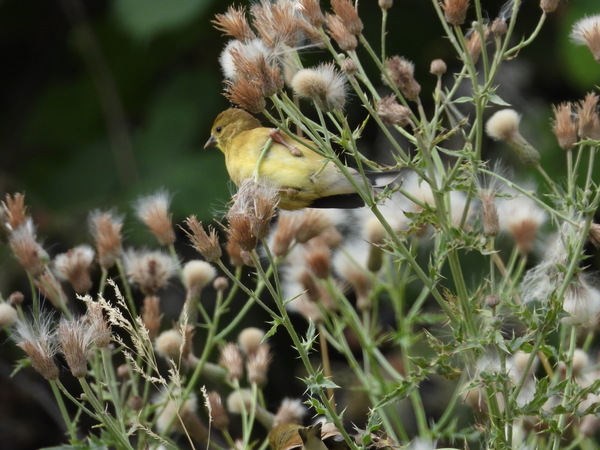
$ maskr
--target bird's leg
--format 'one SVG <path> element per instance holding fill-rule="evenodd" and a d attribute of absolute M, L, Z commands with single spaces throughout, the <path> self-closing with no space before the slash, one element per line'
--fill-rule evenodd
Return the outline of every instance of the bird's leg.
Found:
<path fill-rule="evenodd" d="M 297 157 L 302 156 L 302 152 L 296 147 L 286 142 L 281 134 L 279 129 L 274 128 L 269 131 L 269 136 L 274 142 L 282 145 L 288 149 L 292 155 Z"/>

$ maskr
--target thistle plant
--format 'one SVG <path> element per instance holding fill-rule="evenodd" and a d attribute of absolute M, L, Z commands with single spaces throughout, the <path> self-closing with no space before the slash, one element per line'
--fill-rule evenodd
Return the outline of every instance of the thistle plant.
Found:
<path fill-rule="evenodd" d="M 232 5 L 212 22 L 228 38 L 221 56 L 225 98 L 294 139 L 299 139 L 347 177 L 365 203 L 365 208 L 278 210 L 278 192 L 258 176 L 247 179 L 233 196 L 225 214 L 206 226 L 194 214 L 172 221 L 169 192 L 161 190 L 136 202 L 132 209 L 156 239 L 157 249 L 130 248 L 123 236 L 123 216 L 114 211 L 93 211 L 89 217 L 91 240 L 53 258 L 40 241 L 22 194 L 6 194 L 0 215 L 8 246 L 30 281 L 30 292 L 12 294 L 0 303 L 0 324 L 27 357 L 17 363 L 17 373 L 31 365 L 50 385 L 66 427 L 66 439 L 74 448 L 98 445 L 122 448 L 307 448 L 393 449 L 398 448 L 597 448 L 600 377 L 596 339 L 600 316 L 600 284 L 596 273 L 587 266 L 587 255 L 600 247 L 600 226 L 593 221 L 600 202 L 594 163 L 600 140 L 599 96 L 593 89 L 581 99 L 562 99 L 548 119 L 547 132 L 556 138 L 553 148 L 536 148 L 536 136 L 520 125 L 529 119 L 504 101 L 498 75 L 505 61 L 524 56 L 559 2 L 541 0 L 538 21 L 524 37 L 515 32 L 523 1 L 509 0 L 494 17 L 484 14 L 481 0 L 432 0 L 430 14 L 437 18 L 456 56 L 455 61 L 432 60 L 428 72 L 435 80 L 430 89 L 421 77 L 428 69 L 417 68 L 406 55 L 387 54 L 386 31 L 398 5 L 384 0 L 377 3 L 259 0 L 248 9 Z M 597 62 L 600 45 L 600 18 L 590 15 L 573 26 L 572 41 L 587 46 Z M 387 165 L 362 152 L 361 137 L 370 126 L 383 138 Z M 381 40 L 370 43 L 365 36 L 361 10 L 379 8 Z M 365 171 L 401 169 L 397 183 L 381 189 L 371 189 Z M 270 385 L 285 388 L 299 378 L 305 394 L 271 398 Z M 179 228 L 198 259 L 184 260 L 175 246 Z M 282 379 L 271 377 L 284 353 L 291 353 L 298 366 L 277 372 Z M 563 160 L 564 173 L 550 176 L 543 164 L 547 157 Z M 268 315 L 268 321 L 243 328 L 257 309 Z M 180 295 L 178 313 L 167 318 L 165 303 Z M 343 111 L 358 103 L 362 117 L 350 119 Z M 490 147 L 507 154 L 508 163 L 490 158 Z M 75 376 L 79 391 L 65 387 L 64 377 Z M 91 430 L 83 426 L 84 415 L 96 422 Z"/>

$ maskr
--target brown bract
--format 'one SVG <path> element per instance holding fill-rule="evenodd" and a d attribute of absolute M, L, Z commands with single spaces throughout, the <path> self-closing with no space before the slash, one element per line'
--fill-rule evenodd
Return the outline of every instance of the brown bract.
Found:
<path fill-rule="evenodd" d="M 553 131 L 561 148 L 567 150 L 571 149 L 578 140 L 578 123 L 573 114 L 571 104 L 565 102 L 557 106 L 553 106 L 554 118 L 552 125 Z"/>
<path fill-rule="evenodd" d="M 242 6 L 237 7 L 233 6 L 230 6 L 225 14 L 216 14 L 215 19 L 210 22 L 215 26 L 215 28 L 227 35 L 231 36 L 239 41 L 246 42 L 255 38 L 256 36 L 252 30 L 246 18 L 246 9 Z"/>
<path fill-rule="evenodd" d="M 466 14 L 467 10 L 469 6 L 469 0 L 443 0 L 441 4 L 444 14 L 446 20 L 449 24 L 454 25 L 460 25 L 465 22 Z"/>

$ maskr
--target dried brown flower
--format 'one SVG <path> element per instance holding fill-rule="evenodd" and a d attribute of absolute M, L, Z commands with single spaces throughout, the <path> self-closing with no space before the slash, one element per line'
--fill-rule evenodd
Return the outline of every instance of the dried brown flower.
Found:
<path fill-rule="evenodd" d="M 321 234 L 332 227 L 331 221 L 323 212 L 313 209 L 309 209 L 302 212 L 302 217 L 298 221 L 297 230 L 295 236 L 296 241 L 301 244 L 308 242 L 311 239 Z"/>
<path fill-rule="evenodd" d="M 246 18 L 246 9 L 242 6 L 236 7 L 230 5 L 225 14 L 216 14 L 215 19 L 211 21 L 217 30 L 238 40 L 244 42 L 254 39 L 256 36 L 252 30 Z"/>
<path fill-rule="evenodd" d="M 224 95 L 232 104 L 237 105 L 252 113 L 259 113 L 265 109 L 266 105 L 266 101 L 264 97 L 260 86 L 250 80 L 240 79 L 233 82 L 227 80 Z"/>
<path fill-rule="evenodd" d="M 598 102 L 599 98 L 597 94 L 590 92 L 586 96 L 576 107 L 579 125 L 578 132 L 580 139 L 587 139 L 600 140 L 600 117 L 598 113 Z"/>
<path fill-rule="evenodd" d="M 7 223 L 10 230 L 15 230 L 26 223 L 27 219 L 27 209 L 25 205 L 25 194 L 17 193 L 12 196 L 10 194 L 6 194 L 4 203 L 2 201 L 2 207 L 6 213 Z"/>
<path fill-rule="evenodd" d="M 320 27 L 323 23 L 325 19 L 321 10 L 319 0 L 299 0 L 300 9 L 303 15 L 309 23 L 315 27 Z"/>
<path fill-rule="evenodd" d="M 207 233 L 203 228 L 202 223 L 197 220 L 196 216 L 193 215 L 186 218 L 185 222 L 190 231 L 183 229 L 190 241 L 194 249 L 196 249 L 208 262 L 216 262 L 221 258 L 222 252 L 216 231 L 213 227 L 209 226 Z"/>
<path fill-rule="evenodd" d="M 447 22 L 452 25 L 460 25 L 464 23 L 466 17 L 466 13 L 469 6 L 469 0 L 443 0 L 441 5 L 444 12 L 444 15 Z"/>
<path fill-rule="evenodd" d="M 300 27 L 299 25 L 300 17 L 297 15 L 292 2 L 283 2 L 273 3 L 269 0 L 260 0 L 260 2 L 253 4 L 250 11 L 253 18 L 253 24 L 261 38 L 267 46 L 273 49 L 279 48 L 282 44 L 290 47 L 294 47 L 298 44 Z"/>
<path fill-rule="evenodd" d="M 169 246 L 175 242 L 175 234 L 172 224 L 172 216 L 169 212 L 171 197 L 169 193 L 163 189 L 154 194 L 142 197 L 135 202 L 134 207 L 137 217 L 148 227 L 150 231 L 156 238 L 161 245 Z"/>
<path fill-rule="evenodd" d="M 407 108 L 397 102 L 395 94 L 390 96 L 384 97 L 377 103 L 377 114 L 385 125 L 395 125 L 403 127 L 409 124 L 411 111 Z"/>
<path fill-rule="evenodd" d="M 342 51 L 354 51 L 358 45 L 357 38 L 351 33 L 348 30 L 339 16 L 331 14 L 326 15 L 327 30 L 328 34 L 334 39 Z"/>
<path fill-rule="evenodd" d="M 363 29 L 363 24 L 359 16 L 357 11 L 350 0 L 331 0 L 331 5 L 335 13 L 342 21 L 349 32 L 354 35 L 359 35 Z"/>
<path fill-rule="evenodd" d="M 243 374 L 243 358 L 236 344 L 231 342 L 222 346 L 220 350 L 219 364 L 227 370 L 228 378 L 233 381 L 236 382 L 240 380 Z"/>
<path fill-rule="evenodd" d="M 90 272 L 91 267 L 95 254 L 94 250 L 89 245 L 81 245 L 71 249 L 66 253 L 60 254 L 56 256 L 53 262 L 55 273 L 59 279 L 68 281 L 72 286 L 75 292 L 81 294 L 85 294 L 91 289 L 93 284 Z"/>
<path fill-rule="evenodd" d="M 178 265 L 171 255 L 161 251 L 135 250 L 130 249 L 124 255 L 124 263 L 125 271 L 131 283 L 137 285 L 144 295 L 154 295 L 157 290 L 165 286 L 171 277 L 174 275 Z"/>
<path fill-rule="evenodd" d="M 218 393 L 213 391 L 209 393 L 207 397 L 210 407 L 210 415 L 214 427 L 219 430 L 225 430 L 229 427 L 230 423 L 230 419 L 228 414 L 226 410 L 223 405 L 221 397 Z"/>
<path fill-rule="evenodd" d="M 149 338 L 153 340 L 159 333 L 162 316 L 160 309 L 160 298 L 156 296 L 146 296 L 143 302 L 143 306 L 141 314 L 142 318 L 142 322 L 148 331 Z"/>
<path fill-rule="evenodd" d="M 572 113 L 571 104 L 565 102 L 557 106 L 553 106 L 554 120 L 552 121 L 553 131 L 561 148 L 567 150 L 571 149 L 578 140 L 577 133 L 578 135 L 578 122 Z"/>
<path fill-rule="evenodd" d="M 545 14 L 548 14 L 554 12 L 557 8 L 559 4 L 559 0 L 540 0 L 540 6 L 542 10 Z"/>
<path fill-rule="evenodd" d="M 445 62 L 441 59 L 433 59 L 430 65 L 430 71 L 433 75 L 440 76 L 444 74 L 447 70 L 447 66 Z"/>
<path fill-rule="evenodd" d="M 97 210 L 90 213 L 88 220 L 90 230 L 95 242 L 99 264 L 105 270 L 111 267 L 122 254 L 122 239 L 121 232 L 123 224 L 123 217 L 119 216 L 113 211 L 101 211 Z"/>
<path fill-rule="evenodd" d="M 49 258 L 46 252 L 38 242 L 36 235 L 35 228 L 31 220 L 27 221 L 11 232 L 9 236 L 9 245 L 15 257 L 22 267 L 33 277 L 38 277 L 45 271 Z"/>
<path fill-rule="evenodd" d="M 88 325 L 87 321 L 80 317 L 80 318 L 72 320 L 61 320 L 58 327 L 57 336 L 61 352 L 64 356 L 68 366 L 72 373 L 77 379 L 83 377 L 88 373 L 87 364 L 87 357 L 91 346 L 94 342 L 96 338 L 95 330 Z"/>
<path fill-rule="evenodd" d="M 58 350 L 58 345 L 53 332 L 51 329 L 52 317 L 48 315 L 43 318 L 32 323 L 24 321 L 18 321 L 15 332 L 12 336 L 16 343 L 16 345 L 26 352 L 31 361 L 33 368 L 45 378 L 49 380 L 58 380 L 59 370 L 54 358 Z"/>
<path fill-rule="evenodd" d="M 600 14 L 585 17 L 574 24 L 572 31 L 570 36 L 573 42 L 580 45 L 584 45 L 588 47 L 597 62 L 600 62 Z"/>
<path fill-rule="evenodd" d="M 44 297 L 50 301 L 55 308 L 60 309 L 65 309 L 67 302 L 67 297 L 63 290 L 61 285 L 49 270 L 45 270 L 42 274 L 35 279 L 34 283 Z"/>
<path fill-rule="evenodd" d="M 386 60 L 386 70 L 389 77 L 392 82 L 408 100 L 416 100 L 420 92 L 421 88 L 419 84 L 414 77 L 414 64 L 410 61 L 403 57 L 395 56 Z M 383 81 L 387 81 L 385 77 Z"/>
<path fill-rule="evenodd" d="M 259 385 L 257 386 L 261 387 L 267 383 L 267 374 L 270 363 L 272 359 L 272 355 L 268 344 L 261 344 L 254 353 L 248 355 L 246 365 L 248 383 Z"/>

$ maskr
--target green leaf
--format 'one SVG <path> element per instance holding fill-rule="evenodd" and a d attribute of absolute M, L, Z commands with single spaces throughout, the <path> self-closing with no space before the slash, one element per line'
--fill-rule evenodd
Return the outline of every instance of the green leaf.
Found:
<path fill-rule="evenodd" d="M 507 102 L 500 97 L 496 94 L 490 93 L 488 96 L 489 101 L 494 104 L 501 106 L 511 106 L 511 104 Z"/>
<path fill-rule="evenodd" d="M 462 96 L 464 97 L 460 97 L 452 101 L 451 103 L 469 103 L 473 102 L 473 97 L 472 97 Z"/>

